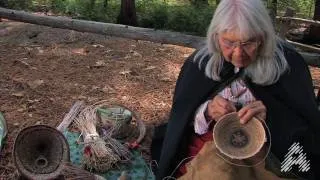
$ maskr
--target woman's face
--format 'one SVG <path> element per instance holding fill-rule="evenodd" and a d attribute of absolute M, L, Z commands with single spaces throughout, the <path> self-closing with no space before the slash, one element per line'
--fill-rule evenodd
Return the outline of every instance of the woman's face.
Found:
<path fill-rule="evenodd" d="M 235 67 L 239 67 L 240 68 L 249 66 L 251 62 L 253 62 L 256 58 L 260 42 L 258 38 L 249 38 L 241 39 L 241 37 L 238 33 L 232 32 L 226 32 L 218 34 L 219 45 L 223 55 L 225 57 L 226 61 L 231 62 Z"/>

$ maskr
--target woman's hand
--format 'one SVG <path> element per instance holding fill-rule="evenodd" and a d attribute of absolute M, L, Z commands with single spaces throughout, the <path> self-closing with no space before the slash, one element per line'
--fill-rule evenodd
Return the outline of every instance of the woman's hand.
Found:
<path fill-rule="evenodd" d="M 217 95 L 208 103 L 207 108 L 207 116 L 211 119 L 217 121 L 219 120 L 219 118 L 226 114 L 237 111 L 233 103 L 225 99 L 219 95 Z"/>
<path fill-rule="evenodd" d="M 266 118 L 266 108 L 262 101 L 255 101 L 249 104 L 248 104 L 242 108 L 238 111 L 238 115 L 240 118 L 240 122 L 243 124 L 247 123 L 248 121 L 254 117 L 256 117 L 260 119 L 261 120 L 265 120 Z"/>

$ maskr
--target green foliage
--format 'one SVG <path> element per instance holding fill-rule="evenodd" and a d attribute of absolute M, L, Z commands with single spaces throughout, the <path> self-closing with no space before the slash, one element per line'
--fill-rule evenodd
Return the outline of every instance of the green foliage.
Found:
<path fill-rule="evenodd" d="M 137 2 L 137 13 L 139 21 L 139 25 L 143 27 L 147 27 L 151 28 L 171 30 L 181 32 L 186 32 L 191 34 L 202 35 L 206 35 L 206 30 L 209 24 L 213 14 L 214 10 L 214 6 L 198 7 L 193 6 L 189 3 L 183 3 L 182 1 L 180 5 L 172 2 L 167 2 L 152 0 L 146 1 L 142 0 Z"/>
<path fill-rule="evenodd" d="M 175 31 L 182 32 L 193 32 L 193 34 L 201 35 L 205 36 L 207 28 L 210 22 L 214 11 L 212 7 L 199 7 L 197 8 L 193 6 L 177 6 L 173 8 L 172 8 L 170 12 L 171 15 L 168 20 L 167 28 Z"/>
<path fill-rule="evenodd" d="M 9 8 L 21 10 L 29 9 L 30 5 L 31 7 L 31 3 L 32 1 L 31 0 L 27 0 L 23 1 L 19 0 L 9 0 L 8 3 Z"/>
<path fill-rule="evenodd" d="M 149 0 L 151 1 L 137 1 L 136 3 L 136 7 L 138 20 L 139 25 L 146 28 L 151 27 L 157 29 L 165 29 L 168 19 L 169 15 L 168 12 L 168 8 L 170 7 L 166 2 L 162 3 L 157 2 L 159 1 L 155 1 Z"/>
<path fill-rule="evenodd" d="M 296 15 L 297 17 L 306 18 L 312 18 L 314 13 L 314 0 L 278 0 L 278 12 L 281 16 L 281 12 L 283 13 L 286 9 L 287 7 L 291 7 L 295 9 L 296 11 Z M 270 3 L 273 0 L 269 0 Z"/>
<path fill-rule="evenodd" d="M 116 1 L 112 3 L 108 3 L 107 7 L 104 0 L 52 0 L 52 9 L 56 12 L 69 15 L 74 17 L 77 18 L 89 20 L 101 21 L 108 22 L 115 22 L 120 8 L 120 2 Z"/>
<path fill-rule="evenodd" d="M 208 27 L 218 0 L 208 0 L 209 5 L 201 6 L 196 6 L 191 3 L 191 0 L 136 0 L 136 8 L 138 20 L 138 25 L 142 27 L 169 30 L 189 33 L 192 34 L 205 36 L 207 27 Z M 43 11 L 43 7 L 57 14 L 67 15 L 74 18 L 98 21 L 113 23 L 115 24 L 120 11 L 121 0 L 107 0 L 109 4 L 105 4 L 106 0 L 8 0 L 10 8 L 37 11 Z M 296 9 L 297 17 L 312 18 L 314 9 L 314 0 L 278 0 L 278 15 L 282 15 L 287 7 L 292 7 Z M 269 5 L 271 4 L 272 0 L 267 0 Z"/>

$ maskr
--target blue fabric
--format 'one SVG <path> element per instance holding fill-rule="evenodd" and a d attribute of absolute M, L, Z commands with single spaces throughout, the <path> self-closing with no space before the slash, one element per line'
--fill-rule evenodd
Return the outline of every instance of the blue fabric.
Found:
<path fill-rule="evenodd" d="M 5 138 L 7 134 L 7 127 L 6 122 L 1 112 L 0 113 L 0 150 L 2 149 L 3 141 L 4 137 Z"/>
<path fill-rule="evenodd" d="M 126 171 L 128 176 L 133 180 L 154 180 L 155 178 L 151 170 L 141 155 L 140 151 L 136 150 L 132 151 L 133 157 L 132 162 L 129 164 L 121 164 L 115 169 L 110 170 L 107 172 L 103 174 L 97 174 L 104 177 L 109 180 L 116 180 L 120 176 L 122 171 Z M 70 159 L 73 164 L 77 166 L 81 166 L 81 164 L 83 153 L 83 149 L 84 149 L 83 145 L 78 145 L 77 141 L 80 135 L 79 133 L 69 132 L 71 131 L 66 131 L 64 134 L 69 144 L 70 150 Z"/>

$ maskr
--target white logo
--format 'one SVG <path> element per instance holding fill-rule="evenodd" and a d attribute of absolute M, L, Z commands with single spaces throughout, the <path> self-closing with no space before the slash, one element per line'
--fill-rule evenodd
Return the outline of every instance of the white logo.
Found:
<path fill-rule="evenodd" d="M 303 147 L 298 144 L 300 143 L 293 143 L 291 147 L 288 149 L 289 151 L 285 156 L 285 158 L 283 162 L 281 164 L 281 172 L 289 172 L 292 168 L 293 165 L 299 165 L 299 171 L 302 172 L 307 172 L 310 168 L 310 161 L 306 159 L 306 153 L 303 153 Z M 297 157 L 293 157 L 293 154 L 299 155 Z"/>

